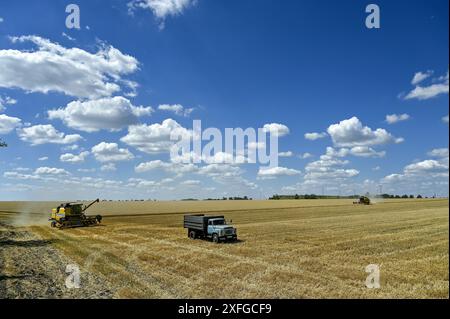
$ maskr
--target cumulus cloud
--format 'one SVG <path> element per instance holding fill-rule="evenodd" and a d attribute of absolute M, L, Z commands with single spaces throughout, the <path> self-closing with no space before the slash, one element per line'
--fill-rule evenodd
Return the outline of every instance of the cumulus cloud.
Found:
<path fill-rule="evenodd" d="M 41 168 L 37 168 L 34 173 L 36 175 L 70 175 L 70 173 L 63 169 L 47 167 L 39 167 Z"/>
<path fill-rule="evenodd" d="M 331 125 L 328 129 L 328 133 L 331 137 L 335 145 L 339 147 L 345 147 L 368 146 L 381 145 L 391 143 L 400 143 L 404 140 L 400 138 L 396 138 L 384 129 L 378 128 L 380 129 L 373 130 L 367 126 L 363 126 L 361 122 L 356 116 L 350 119 L 342 121 L 338 124 Z"/>
<path fill-rule="evenodd" d="M 447 148 L 440 148 L 438 149 L 434 149 L 427 154 L 431 157 L 443 158 L 448 157 L 449 157 L 449 149 Z"/>
<path fill-rule="evenodd" d="M 442 118 L 442 120 L 443 122 L 447 124 L 449 123 L 449 115 L 445 116 Z"/>
<path fill-rule="evenodd" d="M 171 148 L 176 142 L 176 140 L 172 140 L 171 137 L 182 137 L 189 140 L 192 136 L 192 131 L 189 130 L 183 127 L 177 122 L 171 119 L 167 119 L 160 124 L 158 123 L 150 125 L 133 125 L 128 128 L 128 134 L 120 140 L 121 141 L 145 153 L 152 154 L 170 152 Z"/>
<path fill-rule="evenodd" d="M 14 99 L 7 96 L 5 97 L 0 96 L 0 112 L 2 112 L 6 110 L 6 105 L 13 105 L 17 103 L 17 100 Z"/>
<path fill-rule="evenodd" d="M 428 159 L 410 164 L 404 167 L 403 172 L 399 173 L 391 174 L 383 178 L 381 182 L 391 187 L 400 186 L 403 188 L 407 188 L 413 186 L 417 189 L 430 193 L 434 193 L 437 188 L 448 191 L 449 163 L 449 156 L 448 148 L 434 149 L 427 154 L 434 159 Z"/>
<path fill-rule="evenodd" d="M 36 145 L 49 144 L 72 144 L 82 139 L 82 138 L 79 134 L 67 135 L 58 131 L 51 125 L 38 125 L 24 128 L 18 130 L 18 134 L 21 140 L 29 143 L 34 146 Z"/>
<path fill-rule="evenodd" d="M 182 164 L 176 163 L 164 162 L 160 160 L 153 161 L 142 163 L 135 167 L 135 171 L 138 173 L 143 173 L 155 170 L 163 170 L 167 172 L 172 173 L 179 175 L 195 172 L 198 170 L 197 166 L 190 164 Z"/>
<path fill-rule="evenodd" d="M 15 117 L 11 117 L 3 114 L 0 114 L 0 134 L 7 134 L 11 132 L 22 125 L 22 123 L 21 119 Z"/>
<path fill-rule="evenodd" d="M 301 159 L 308 159 L 314 156 L 313 155 L 313 154 L 306 152 L 307 153 L 300 154 L 299 157 Z"/>
<path fill-rule="evenodd" d="M 301 171 L 296 170 L 283 167 L 274 167 L 270 168 L 260 168 L 258 172 L 258 178 L 261 179 L 274 179 L 283 176 L 291 176 L 300 175 Z"/>
<path fill-rule="evenodd" d="M 179 104 L 170 105 L 166 104 L 165 104 L 158 106 L 158 110 L 169 112 L 171 112 L 179 116 L 189 117 L 192 113 L 194 110 L 194 108 L 186 108 L 183 106 Z"/>
<path fill-rule="evenodd" d="M 277 155 L 280 157 L 291 157 L 295 154 L 291 151 L 286 151 L 288 152 L 281 152 Z"/>
<path fill-rule="evenodd" d="M 71 128 L 87 132 L 96 132 L 102 130 L 117 131 L 130 125 L 136 124 L 140 116 L 148 116 L 152 114 L 154 110 L 150 107 L 135 106 L 127 99 L 123 97 L 118 96 L 110 98 L 104 98 L 82 102 L 83 101 L 74 101 L 70 103 L 64 108 L 48 111 L 48 115 L 50 120 L 58 119 L 62 120 L 64 124 Z"/>
<path fill-rule="evenodd" d="M 386 122 L 389 124 L 394 124 L 399 122 L 406 121 L 410 119 L 410 116 L 407 114 L 402 114 L 400 115 L 394 114 L 390 115 L 387 115 L 386 118 Z"/>
<path fill-rule="evenodd" d="M 307 184 L 321 184 L 325 182 L 329 185 L 340 183 L 350 178 L 358 176 L 360 172 L 355 169 L 348 169 L 344 167 L 349 164 L 349 160 L 340 159 L 350 154 L 350 150 L 346 149 L 336 150 L 332 147 L 328 147 L 325 155 L 322 155 L 319 160 L 311 162 L 305 167 L 305 174 L 304 179 Z"/>
<path fill-rule="evenodd" d="M 434 72 L 430 70 L 431 71 L 421 72 L 417 72 L 414 76 L 411 82 L 412 85 L 416 85 L 428 78 L 432 76 Z"/>
<path fill-rule="evenodd" d="M 314 132 L 315 133 L 307 133 L 303 136 L 305 136 L 305 139 L 313 141 L 325 138 L 326 136 L 327 138 L 327 133 L 323 132 L 322 133 L 318 133 Z"/>
<path fill-rule="evenodd" d="M 113 172 L 117 170 L 116 165 L 114 163 L 110 163 L 108 164 L 102 165 L 100 169 L 103 172 Z"/>
<path fill-rule="evenodd" d="M 169 16 L 174 16 L 181 15 L 185 10 L 191 6 L 196 4 L 198 0 L 132 0 L 128 5 L 131 13 L 138 9 L 151 10 L 154 15 L 160 20 L 160 28 L 164 28 L 164 20 Z"/>
<path fill-rule="evenodd" d="M 127 149 L 120 149 L 117 143 L 109 143 L 103 142 L 93 147 L 91 151 L 97 161 L 102 162 L 111 162 L 128 161 L 134 159 L 134 155 Z"/>
<path fill-rule="evenodd" d="M 431 76 L 430 70 L 427 74 L 420 73 L 416 74 L 412 82 L 415 88 L 407 94 L 404 98 L 406 100 L 416 99 L 419 100 L 425 100 L 433 98 L 443 94 L 449 94 L 449 72 L 444 76 L 439 77 L 435 79 L 432 83 L 427 86 L 420 86 L 419 84 L 426 79 Z"/>
<path fill-rule="evenodd" d="M 64 154 L 60 156 L 60 161 L 62 162 L 66 162 L 74 164 L 83 163 L 90 153 L 86 151 L 87 152 L 83 152 L 78 155 L 76 155 L 69 153 Z"/>
<path fill-rule="evenodd" d="M 80 98 L 96 99 L 102 97 L 109 96 L 121 90 L 121 77 L 135 72 L 138 68 L 138 62 L 134 57 L 124 54 L 111 46 L 104 46 L 95 53 L 91 53 L 79 48 L 66 48 L 49 40 L 36 36 L 11 37 L 13 43 L 33 43 L 36 48 L 25 50 L 0 50 L 0 87 L 7 88 L 19 88 L 28 92 L 38 92 L 43 93 L 56 92 Z"/>
<path fill-rule="evenodd" d="M 264 131 L 262 132 L 269 133 L 274 136 L 282 137 L 287 135 L 290 133 L 290 129 L 285 125 L 276 123 L 271 123 L 273 124 L 268 124 L 264 125 L 263 130 Z"/>
<path fill-rule="evenodd" d="M 201 181 L 197 180 L 188 180 L 181 182 L 181 185 L 188 186 L 196 186 L 201 185 Z"/>
<path fill-rule="evenodd" d="M 384 157 L 387 153 L 384 151 L 377 152 L 372 148 L 365 146 L 358 146 L 350 149 L 349 152 L 351 155 L 359 157 L 374 158 Z"/>
<path fill-rule="evenodd" d="M 412 164 L 406 166 L 404 170 L 405 174 L 417 174 L 431 172 L 429 173 L 438 172 L 448 172 L 449 166 L 448 168 L 448 163 L 436 160 L 426 160 L 424 161 Z"/>

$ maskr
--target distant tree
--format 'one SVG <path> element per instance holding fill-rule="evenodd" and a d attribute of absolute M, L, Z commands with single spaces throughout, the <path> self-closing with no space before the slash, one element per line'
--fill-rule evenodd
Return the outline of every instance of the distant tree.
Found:
<path fill-rule="evenodd" d="M 422 195 L 419 194 L 417 197 L 417 199 L 423 199 Z"/>
<path fill-rule="evenodd" d="M 411 196 L 408 198 L 413 199 L 416 197 L 414 195 L 409 195 Z"/>
<path fill-rule="evenodd" d="M 296 201 L 297 200 L 301 198 L 300 197 L 297 193 L 295 196 Z"/>
<path fill-rule="evenodd" d="M 410 197 L 408 195 L 404 195 L 403 194 L 402 199 L 407 199 Z"/>
<path fill-rule="evenodd" d="M 396 200 L 397 199 L 400 199 L 402 197 L 398 195 L 395 195 Z"/>

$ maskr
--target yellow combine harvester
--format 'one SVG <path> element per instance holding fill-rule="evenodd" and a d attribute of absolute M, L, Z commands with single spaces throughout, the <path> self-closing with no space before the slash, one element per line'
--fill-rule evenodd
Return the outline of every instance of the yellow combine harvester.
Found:
<path fill-rule="evenodd" d="M 100 224 L 103 217 L 99 215 L 95 216 L 86 216 L 85 213 L 90 207 L 96 203 L 99 203 L 100 199 L 98 199 L 86 206 L 81 203 L 71 203 L 61 204 L 58 208 L 52 209 L 51 218 L 48 220 L 51 221 L 51 227 L 61 229 L 65 228 L 82 227 L 86 227 L 94 225 Z"/>
<path fill-rule="evenodd" d="M 359 198 L 359 201 L 353 203 L 353 204 L 358 205 L 371 205 L 371 201 L 369 197 L 364 196 Z"/>

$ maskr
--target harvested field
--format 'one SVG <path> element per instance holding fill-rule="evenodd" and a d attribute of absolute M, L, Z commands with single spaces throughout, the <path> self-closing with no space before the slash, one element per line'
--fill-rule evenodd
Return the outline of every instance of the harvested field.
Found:
<path fill-rule="evenodd" d="M 78 264 L 84 274 L 92 275 L 96 279 L 82 281 L 82 288 L 76 292 L 78 297 L 153 298 L 449 298 L 449 263 L 449 200 L 405 200 L 381 202 L 371 206 L 352 205 L 348 200 L 301 201 L 251 202 L 104 202 L 92 209 L 90 214 L 100 213 L 105 216 L 103 226 L 57 231 L 43 224 L 53 203 L 0 203 L 0 220 L 5 226 L 0 244 L 0 294 L 10 298 L 39 296 L 39 286 L 31 283 L 39 278 L 28 277 L 30 290 L 27 295 L 14 291 L 15 281 L 9 277 L 27 273 L 27 267 L 44 269 L 48 261 L 39 258 L 31 265 L 24 252 L 4 245 L 6 231 L 25 232 L 37 240 L 45 242 L 46 248 L 54 250 L 63 261 L 53 263 L 52 272 L 60 274 L 63 282 L 66 260 Z M 238 229 L 240 243 L 216 245 L 207 241 L 191 241 L 182 227 L 183 215 L 187 212 L 222 212 Z M 373 290 L 365 287 L 365 267 L 370 264 L 381 265 L 381 288 Z M 96 296 L 89 293 L 101 283 L 103 294 Z M 70 293 L 55 292 L 55 296 L 70 297 Z M 26 219 L 22 213 L 27 205 Z M 31 250 L 37 247 L 20 247 Z"/>

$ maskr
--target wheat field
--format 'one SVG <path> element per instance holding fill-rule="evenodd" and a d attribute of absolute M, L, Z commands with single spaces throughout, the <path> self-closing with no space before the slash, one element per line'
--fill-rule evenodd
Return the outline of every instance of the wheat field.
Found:
<path fill-rule="evenodd" d="M 92 215 L 100 213 L 105 216 L 103 225 L 98 227 L 57 230 L 52 229 L 42 220 L 54 203 L 0 203 L 0 221 L 12 223 L 21 220 L 15 227 L 29 231 L 48 243 L 60 253 L 80 266 L 81 272 L 95 274 L 96 284 L 101 281 L 107 287 L 111 298 L 449 298 L 449 200 L 395 200 L 376 203 L 371 206 L 354 205 L 348 200 L 295 201 L 201 202 L 103 202 L 91 210 Z M 239 243 L 217 245 L 207 241 L 190 240 L 182 226 L 183 214 L 195 212 L 221 212 L 238 227 Z M 367 274 L 364 269 L 370 264 L 380 265 L 381 289 L 368 289 L 365 284 Z M 16 216 L 27 205 L 27 222 Z M 83 282 L 86 288 L 92 283 L 87 280 Z"/>

